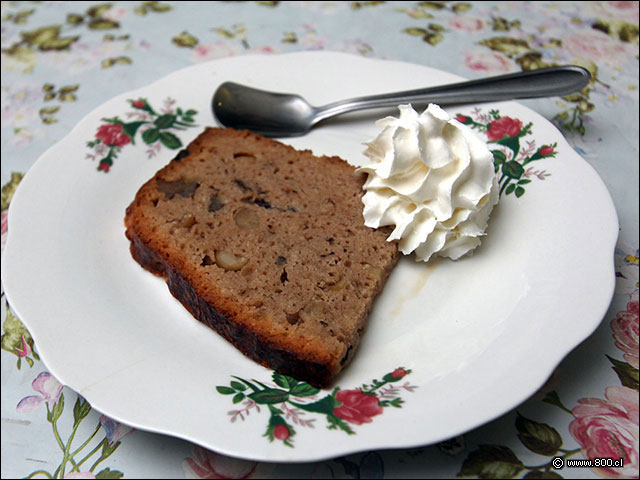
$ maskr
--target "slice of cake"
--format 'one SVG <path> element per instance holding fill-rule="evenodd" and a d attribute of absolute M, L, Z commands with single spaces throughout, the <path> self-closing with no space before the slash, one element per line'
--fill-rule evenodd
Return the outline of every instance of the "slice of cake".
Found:
<path fill-rule="evenodd" d="M 318 387 L 326 387 L 354 356 L 375 298 L 382 288 L 398 257 L 397 243 L 385 241 L 391 230 L 365 227 L 362 214 L 363 175 L 339 157 L 320 157 L 246 131 L 208 128 L 142 187 L 126 211 L 125 224 L 133 258 L 149 271 L 166 278 L 170 291 L 196 318 L 216 331 L 249 357 L 265 366 Z"/>

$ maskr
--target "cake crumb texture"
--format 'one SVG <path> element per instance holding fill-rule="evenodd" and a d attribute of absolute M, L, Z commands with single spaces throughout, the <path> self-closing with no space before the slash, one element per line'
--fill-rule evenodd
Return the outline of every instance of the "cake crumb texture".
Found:
<path fill-rule="evenodd" d="M 170 291 L 198 319 L 222 335 L 247 356 L 267 367 L 320 387 L 327 387 L 354 356 L 374 300 L 382 288 L 398 257 L 397 243 L 385 241 L 390 231 L 365 227 L 362 216 L 363 174 L 357 174 L 354 167 L 338 157 L 319 157 L 249 132 L 230 129 L 208 128 L 138 191 L 125 216 L 126 236 L 131 242 L 131 254 L 141 265 L 155 274 L 166 278 Z"/>

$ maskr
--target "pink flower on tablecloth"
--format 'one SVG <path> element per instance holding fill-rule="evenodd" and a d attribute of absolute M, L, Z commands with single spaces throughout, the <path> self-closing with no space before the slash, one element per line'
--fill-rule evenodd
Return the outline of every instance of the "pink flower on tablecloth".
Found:
<path fill-rule="evenodd" d="M 219 41 L 211 44 L 198 44 L 193 49 L 192 60 L 199 62 L 236 55 L 241 52 L 241 48 L 238 46 L 226 43 L 226 42 Z"/>
<path fill-rule="evenodd" d="M 512 118 L 508 116 L 505 116 L 491 122 L 486 133 L 487 137 L 490 141 L 497 141 L 506 136 L 509 137 L 514 137 L 518 135 L 522 129 L 523 125 L 521 120 Z"/>
<path fill-rule="evenodd" d="M 370 395 L 366 394 L 360 390 L 340 390 L 336 395 L 336 400 L 342 404 L 333 410 L 334 415 L 352 424 L 359 425 L 372 422 L 372 417 L 383 413 L 383 409 L 379 404 L 378 398 L 374 395 Z"/>
<path fill-rule="evenodd" d="M 227 457 L 203 448 L 199 446 L 194 446 L 193 451 L 193 458 L 186 458 L 184 462 L 184 468 L 187 474 L 193 478 L 208 479 L 244 479 L 251 478 L 254 474 L 258 465 L 258 462 L 249 461 Z"/>
<path fill-rule="evenodd" d="M 32 388 L 41 394 L 38 396 L 28 396 L 19 401 L 16 410 L 20 413 L 27 413 L 36 410 L 41 404 L 46 402 L 49 407 L 50 408 L 58 403 L 63 387 L 49 372 L 41 372 L 32 383 Z"/>
<path fill-rule="evenodd" d="M 4 247 L 6 243 L 8 231 L 8 209 L 6 209 L 1 211 L 1 246 Z"/>
<path fill-rule="evenodd" d="M 572 410 L 575 420 L 569 425 L 569 431 L 580 445 L 585 456 L 590 459 L 603 458 L 624 459 L 624 468 L 592 468 L 595 473 L 608 478 L 637 477 L 639 465 L 638 453 L 639 447 L 639 404 L 637 391 L 627 387 L 619 386 L 611 386 L 606 389 L 605 394 L 606 400 L 594 398 L 579 399 L 579 405 Z"/>
<path fill-rule="evenodd" d="M 623 356 L 628 363 L 635 368 L 639 368 L 639 302 L 636 300 L 627 304 L 626 310 L 618 312 L 615 319 L 611 320 L 611 326 L 616 346 L 624 352 Z"/>
<path fill-rule="evenodd" d="M 112 123 L 101 125 L 96 132 L 95 137 L 100 140 L 106 145 L 111 146 L 121 147 L 130 143 L 132 139 L 127 134 L 123 132 L 124 125 Z"/>
<path fill-rule="evenodd" d="M 589 30 L 562 38 L 562 42 L 563 50 L 574 56 L 577 59 L 581 59 L 598 63 L 604 63 L 610 65 L 614 65 L 621 61 L 626 61 L 627 56 L 632 54 L 633 47 L 628 44 L 613 39 L 605 33 L 595 30 Z"/>
<path fill-rule="evenodd" d="M 456 16 L 447 22 L 450 27 L 456 30 L 467 32 L 473 32 L 482 30 L 484 24 L 482 20 L 478 18 L 473 17 L 461 16 Z"/>
<path fill-rule="evenodd" d="M 102 415 L 99 420 L 106 433 L 107 439 L 110 445 L 112 445 L 118 442 L 134 431 L 136 430 L 132 428 L 117 422 L 114 420 L 104 415 Z"/>
<path fill-rule="evenodd" d="M 96 478 L 94 474 L 92 472 L 88 471 L 85 471 L 81 472 L 73 472 L 68 474 L 63 477 L 65 479 L 94 479 Z"/>
<path fill-rule="evenodd" d="M 21 341 L 22 345 L 21 348 L 15 347 L 16 353 L 18 353 L 19 357 L 22 358 L 27 357 L 32 354 L 32 350 L 30 346 L 26 341 L 23 334 L 22 336 L 21 334 Z"/>
<path fill-rule="evenodd" d="M 267 54 L 276 53 L 275 49 L 269 46 L 262 46 L 249 49 L 245 49 L 238 45 L 231 44 L 221 41 L 210 44 L 198 44 L 193 48 L 192 59 L 193 61 L 200 62 L 237 55 L 250 54 Z"/>
<path fill-rule="evenodd" d="M 608 1 L 606 2 L 584 2 L 581 7 L 581 9 L 585 15 L 593 16 L 601 20 L 621 20 L 633 23 L 638 23 L 639 15 L 639 3 L 636 1 Z"/>
<path fill-rule="evenodd" d="M 486 51 L 473 51 L 464 53 L 464 62 L 466 66 L 472 70 L 484 73 L 505 73 L 513 71 L 517 68 L 517 65 L 505 56 L 494 52 Z"/>

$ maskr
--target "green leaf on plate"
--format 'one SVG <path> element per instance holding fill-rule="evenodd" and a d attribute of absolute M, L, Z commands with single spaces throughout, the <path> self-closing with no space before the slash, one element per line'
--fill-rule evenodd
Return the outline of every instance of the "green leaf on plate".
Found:
<path fill-rule="evenodd" d="M 231 395 L 236 393 L 236 391 L 232 388 L 224 386 L 217 386 L 216 389 L 218 392 L 219 393 L 225 395 Z"/>
<path fill-rule="evenodd" d="M 270 404 L 281 403 L 285 401 L 289 398 L 289 393 L 285 391 L 271 388 L 266 389 L 251 393 L 248 397 L 258 404 Z"/>
<path fill-rule="evenodd" d="M 292 396 L 301 397 L 305 397 L 315 395 L 321 391 L 317 388 L 313 387 L 307 383 L 299 383 L 291 388 L 290 392 Z"/>
<path fill-rule="evenodd" d="M 299 382 L 293 378 L 279 373 L 274 370 L 272 377 L 273 380 L 276 385 L 282 388 L 289 389 L 296 385 Z"/>
<path fill-rule="evenodd" d="M 233 397 L 232 402 L 232 403 L 236 404 L 244 400 L 245 396 L 243 393 L 238 393 Z"/>
<path fill-rule="evenodd" d="M 165 131 L 161 131 L 159 135 L 160 140 L 165 147 L 172 149 L 177 149 L 181 147 L 182 143 L 178 137 L 172 133 Z"/>
<path fill-rule="evenodd" d="M 230 384 L 230 385 L 234 390 L 242 392 L 243 391 L 247 389 L 247 386 L 239 382 L 235 381 L 231 381 Z"/>
<path fill-rule="evenodd" d="M 142 133 L 142 137 L 143 141 L 147 144 L 151 144 L 155 142 L 159 139 L 160 135 L 160 133 L 158 129 L 152 128 L 148 130 L 147 130 Z"/>

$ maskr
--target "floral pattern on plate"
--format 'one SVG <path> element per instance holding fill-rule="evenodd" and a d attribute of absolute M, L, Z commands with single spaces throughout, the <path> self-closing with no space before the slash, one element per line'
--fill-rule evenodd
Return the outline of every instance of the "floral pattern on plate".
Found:
<path fill-rule="evenodd" d="M 471 116 L 461 114 L 457 114 L 456 119 L 462 123 L 485 134 L 490 147 L 494 143 L 495 147 L 492 151 L 494 159 L 494 164 L 500 188 L 500 194 L 514 194 L 518 198 L 525 194 L 525 185 L 531 183 L 533 177 L 542 180 L 552 175 L 545 170 L 537 170 L 528 164 L 535 161 L 555 157 L 557 153 L 557 142 L 536 147 L 536 139 L 526 140 L 526 147 L 522 147 L 523 138 L 532 134 L 533 123 L 529 122 L 525 126 L 520 119 L 501 115 L 499 110 L 491 110 L 487 113 L 483 113 L 481 109 L 475 108 Z"/>
<path fill-rule="evenodd" d="M 306 419 L 304 414 L 324 415 L 328 423 L 327 428 L 331 430 L 338 429 L 351 435 L 356 433 L 350 425 L 357 426 L 372 422 L 374 417 L 383 413 L 385 407 L 401 408 L 404 401 L 401 397 L 402 390 L 412 392 L 416 387 L 406 382 L 398 386 L 393 385 L 402 380 L 412 370 L 399 367 L 383 376 L 381 380 L 374 379 L 370 384 L 364 384 L 358 389 L 342 389 L 336 386 L 330 394 L 318 399 L 321 390 L 291 377 L 274 372 L 272 378 L 274 385 L 267 385 L 256 380 L 250 381 L 237 377 L 227 386 L 216 386 L 218 393 L 225 395 L 233 395 L 232 400 L 234 404 L 243 402 L 243 409 L 229 411 L 230 421 L 235 422 L 239 417 L 242 421 L 253 410 L 261 412 L 260 407 L 266 408 L 270 416 L 265 435 L 271 442 L 275 439 L 283 442 L 285 446 L 293 447 L 293 438 L 297 433 L 293 425 L 313 428 L 316 418 Z"/>
<path fill-rule="evenodd" d="M 118 116 L 103 119 L 104 123 L 98 127 L 93 140 L 89 141 L 86 145 L 94 151 L 86 156 L 92 160 L 98 160 L 97 171 L 109 172 L 121 149 L 127 145 L 135 144 L 136 133 L 140 132 L 141 139 L 149 147 L 146 152 L 148 158 L 154 157 L 163 146 L 169 149 L 179 149 L 183 144 L 175 132 L 196 126 L 193 118 L 198 112 L 193 109 L 174 108 L 175 100 L 167 98 L 161 111 L 157 112 L 145 98 L 128 101 L 133 109 L 125 114 L 131 121 L 123 121 Z"/>

